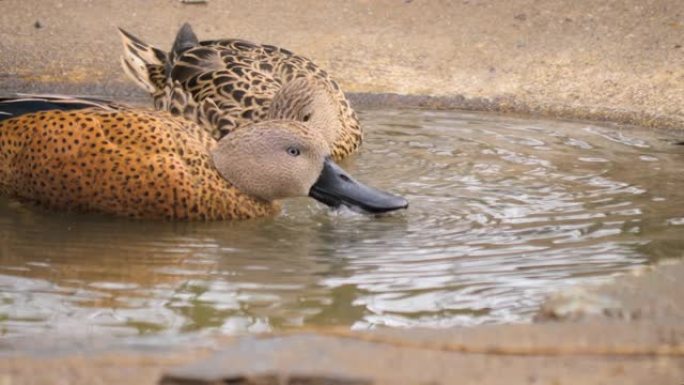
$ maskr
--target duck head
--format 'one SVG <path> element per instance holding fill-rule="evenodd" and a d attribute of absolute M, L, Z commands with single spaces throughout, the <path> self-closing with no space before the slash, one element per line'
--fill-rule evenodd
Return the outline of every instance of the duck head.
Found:
<path fill-rule="evenodd" d="M 404 198 L 381 191 L 358 182 L 331 160 L 329 147 L 326 141 L 318 131 L 298 122 L 282 121 L 267 121 L 245 126 L 222 138 L 211 151 L 212 160 L 219 173 L 241 191 L 251 196 L 267 201 L 272 201 L 290 197 L 309 196 L 331 207 L 345 206 L 373 213 L 381 213 L 408 207 L 408 203 Z"/>
<path fill-rule="evenodd" d="M 339 159 L 354 151 L 360 145 L 362 138 L 361 131 L 357 117 L 344 98 L 340 96 L 341 92 L 331 89 L 330 84 L 313 78 L 299 77 L 283 85 L 281 89 L 276 93 L 271 103 L 268 113 L 269 119 L 282 119 L 299 121 L 319 131 L 329 145 L 333 157 Z"/>

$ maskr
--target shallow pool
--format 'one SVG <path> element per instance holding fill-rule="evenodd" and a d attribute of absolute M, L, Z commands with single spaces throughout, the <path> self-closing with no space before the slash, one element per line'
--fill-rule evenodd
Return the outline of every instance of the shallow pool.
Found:
<path fill-rule="evenodd" d="M 311 199 L 289 201 L 280 217 L 242 222 L 200 223 L 139 222 L 100 216 L 48 212 L 0 198 L 0 334 L 6 337 L 47 336 L 63 338 L 107 336 L 160 345 L 187 336 L 269 331 L 290 328 L 340 325 L 356 329 L 417 326 L 440 327 L 529 320 L 546 294 L 572 284 L 602 280 L 618 272 L 662 258 L 681 257 L 684 251 L 684 146 L 676 146 L 662 134 L 642 130 L 454 112 L 375 110 L 361 113 L 367 139 L 360 155 L 342 164 L 363 182 L 406 196 L 411 201 L 409 210 L 377 218 L 346 211 L 331 212 Z"/>

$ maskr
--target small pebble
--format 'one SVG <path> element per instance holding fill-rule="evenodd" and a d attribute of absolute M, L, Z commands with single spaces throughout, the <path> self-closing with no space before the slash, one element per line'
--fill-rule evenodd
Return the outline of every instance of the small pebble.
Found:
<path fill-rule="evenodd" d="M 33 25 L 35 29 L 40 29 L 44 26 L 39 22 L 41 21 L 35 21 L 34 25 Z"/>

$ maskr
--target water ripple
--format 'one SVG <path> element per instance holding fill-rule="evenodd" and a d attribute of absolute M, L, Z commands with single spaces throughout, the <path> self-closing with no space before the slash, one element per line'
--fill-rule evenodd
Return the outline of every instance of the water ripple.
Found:
<path fill-rule="evenodd" d="M 684 216 L 672 208 L 684 207 L 682 146 L 669 146 L 652 132 L 612 129 L 582 124 L 524 120 L 468 113 L 409 111 L 368 111 L 361 115 L 368 137 L 360 155 L 343 163 L 359 179 L 406 196 L 411 201 L 408 211 L 380 217 L 363 215 L 346 210 L 330 211 L 307 199 L 288 201 L 280 217 L 253 221 L 191 224 L 129 221 L 96 216 L 49 213 L 0 199 L 0 329 L 6 337 L 49 334 L 71 337 L 104 334 L 126 338 L 151 336 L 154 345 L 191 333 L 235 333 L 267 331 L 306 325 L 346 325 L 353 328 L 428 326 L 439 327 L 528 320 L 545 294 L 567 285 L 598 280 L 658 258 L 679 257 L 684 246 Z"/>

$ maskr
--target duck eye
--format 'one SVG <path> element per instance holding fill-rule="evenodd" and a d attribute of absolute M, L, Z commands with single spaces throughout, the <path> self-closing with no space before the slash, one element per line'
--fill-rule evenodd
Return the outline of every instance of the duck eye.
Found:
<path fill-rule="evenodd" d="M 288 147 L 287 151 L 288 155 L 295 157 L 300 155 L 300 151 L 298 148 L 294 147 Z"/>
<path fill-rule="evenodd" d="M 305 122 L 309 121 L 311 117 L 311 113 L 308 113 L 304 115 L 302 119 Z"/>

